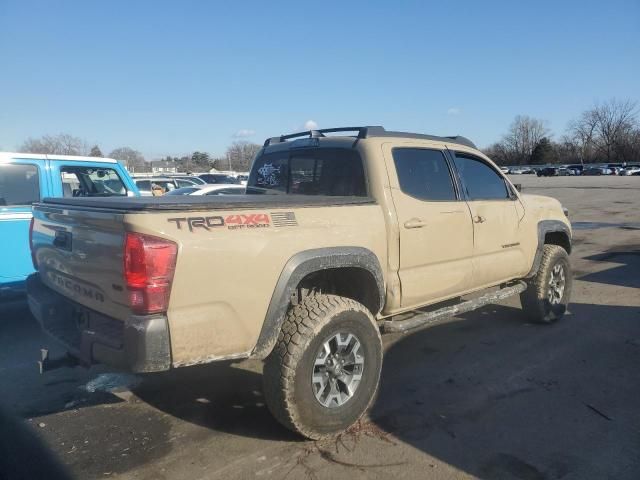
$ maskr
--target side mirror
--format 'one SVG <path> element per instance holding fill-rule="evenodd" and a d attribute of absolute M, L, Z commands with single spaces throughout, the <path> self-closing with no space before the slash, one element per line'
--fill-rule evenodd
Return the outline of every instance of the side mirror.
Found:
<path fill-rule="evenodd" d="M 515 184 L 514 185 L 514 186 L 518 192 L 522 192 L 522 184 L 518 183 L 517 183 Z"/>

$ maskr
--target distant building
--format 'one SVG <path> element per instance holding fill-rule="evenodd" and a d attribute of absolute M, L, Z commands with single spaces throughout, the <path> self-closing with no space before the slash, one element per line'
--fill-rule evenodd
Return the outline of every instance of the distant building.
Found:
<path fill-rule="evenodd" d="M 178 169 L 174 162 L 162 161 L 153 161 L 152 164 L 152 171 L 154 174 L 158 174 L 177 173 Z"/>

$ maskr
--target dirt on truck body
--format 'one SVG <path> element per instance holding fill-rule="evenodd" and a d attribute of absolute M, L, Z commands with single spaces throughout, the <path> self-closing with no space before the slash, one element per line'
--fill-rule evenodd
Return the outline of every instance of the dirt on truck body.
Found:
<path fill-rule="evenodd" d="M 99 362 L 136 372 L 150 372 L 216 361 L 251 357 L 265 359 L 264 386 L 268 407 L 280 422 L 307 437 L 318 438 L 345 430 L 364 414 L 375 396 L 382 364 L 381 330 L 406 331 L 506 296 L 520 294 L 524 308 L 533 320 L 549 323 L 562 317 L 570 297 L 571 277 L 568 255 L 571 250 L 571 228 L 561 204 L 552 198 L 521 194 L 486 156 L 464 137 L 442 137 L 386 131 L 381 127 L 318 130 L 268 139 L 254 161 L 244 196 L 102 199 L 48 199 L 35 206 L 31 234 L 32 253 L 38 272 L 28 279 L 29 305 L 44 329 L 84 364 Z M 476 299 L 437 309 L 437 304 L 498 286 Z"/>

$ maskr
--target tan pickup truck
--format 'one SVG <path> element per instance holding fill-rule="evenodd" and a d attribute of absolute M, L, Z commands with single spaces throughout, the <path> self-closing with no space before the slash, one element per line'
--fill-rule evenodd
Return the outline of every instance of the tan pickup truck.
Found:
<path fill-rule="evenodd" d="M 342 431 L 358 420 L 372 403 L 378 385 L 383 356 L 380 331 L 407 331 L 511 295 L 520 294 L 525 314 L 534 321 L 550 323 L 563 316 L 569 299 L 572 278 L 570 273 L 571 229 L 565 211 L 556 199 L 521 194 L 499 169 L 467 139 L 386 131 L 382 126 L 311 131 L 268 139 L 254 161 L 245 196 L 169 196 L 157 198 L 91 198 L 47 199 L 35 206 L 30 238 L 34 262 L 38 270 L 28 281 L 29 305 L 44 329 L 85 365 L 97 362 L 136 372 L 149 372 L 219 361 L 250 358 L 265 359 L 264 388 L 267 405 L 281 423 L 305 436 L 315 439 Z"/>

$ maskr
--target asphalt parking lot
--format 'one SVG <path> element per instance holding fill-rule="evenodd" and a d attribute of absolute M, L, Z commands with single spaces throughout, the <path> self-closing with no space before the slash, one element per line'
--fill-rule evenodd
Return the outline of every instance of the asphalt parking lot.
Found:
<path fill-rule="evenodd" d="M 569 314 L 555 326 L 540 326 L 527 323 L 519 308 L 519 300 L 511 299 L 407 335 L 388 336 L 380 395 L 368 418 L 350 432 L 331 442 L 305 442 L 280 426 L 268 413 L 261 395 L 260 363 L 250 362 L 224 366 L 207 366 L 142 377 L 115 374 L 103 368 L 58 370 L 39 376 L 35 362 L 40 347 L 47 344 L 21 301 L 0 306 L 0 387 L 2 402 L 26 420 L 77 478 L 162 479 L 326 478 L 543 479 L 640 479 L 640 181 L 640 177 L 570 177 L 540 178 L 524 175 L 512 177 L 526 192 L 556 197 L 569 209 L 574 228 L 572 263 L 576 279 Z"/>

